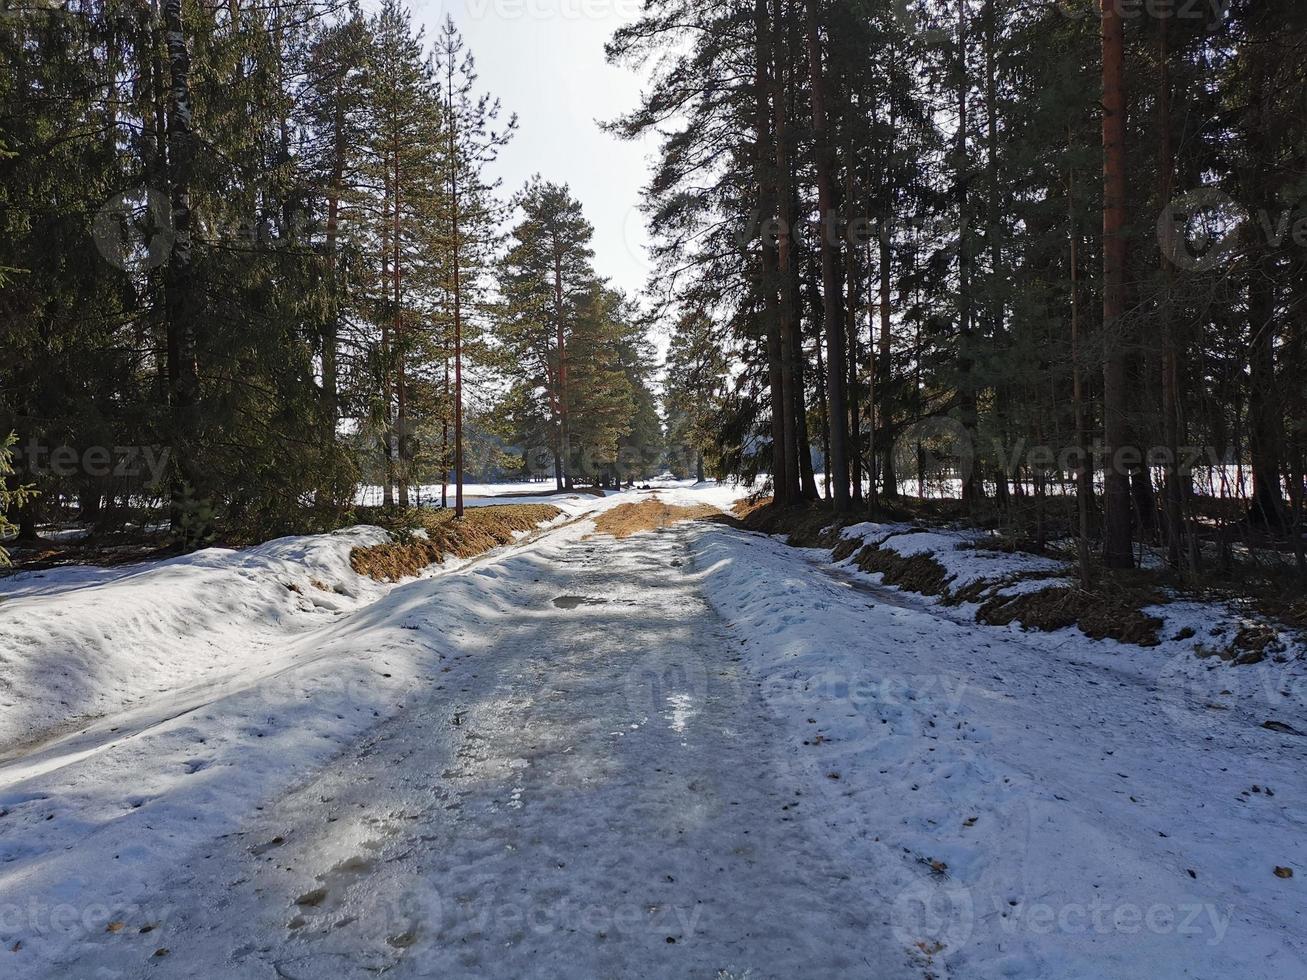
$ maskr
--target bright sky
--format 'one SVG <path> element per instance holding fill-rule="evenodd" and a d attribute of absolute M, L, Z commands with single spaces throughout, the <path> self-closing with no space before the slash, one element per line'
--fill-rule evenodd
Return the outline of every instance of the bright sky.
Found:
<path fill-rule="evenodd" d="M 646 149 L 638 144 L 625 143 L 601 131 L 596 121 L 610 119 L 636 106 L 642 84 L 631 70 L 607 66 L 603 45 L 619 25 L 635 18 L 640 0 L 411 0 L 416 23 L 424 25 L 429 43 L 447 13 L 452 15 L 476 59 L 480 89 L 500 97 L 506 113 L 518 113 L 519 133 L 502 154 L 496 170 L 506 194 L 517 191 L 533 173 L 569 186 L 595 228 L 595 265 L 599 273 L 630 294 L 643 287 L 649 265 L 644 255 L 645 225 L 636 209 L 640 189 L 647 179 Z"/>

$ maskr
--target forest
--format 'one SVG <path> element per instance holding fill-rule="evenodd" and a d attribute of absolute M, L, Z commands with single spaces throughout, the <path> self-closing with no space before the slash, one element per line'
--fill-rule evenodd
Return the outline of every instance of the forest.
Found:
<path fill-rule="evenodd" d="M 1269 549 L 1307 573 L 1303 552 L 1304 451 L 1307 446 L 1307 11 L 1301 3 L 1167 0 L 1090 3 L 759 1 L 755 3 L 653 3 L 609 45 L 610 58 L 658 66 L 644 102 L 612 127 L 626 138 L 657 132 L 662 146 L 644 204 L 659 245 L 651 292 L 676 325 L 677 347 L 703 360 L 674 366 L 668 383 L 693 404 L 694 434 L 725 474 L 772 474 L 779 502 L 826 500 L 837 510 L 883 509 L 905 495 L 954 497 L 953 515 L 994 522 L 1037 541 L 1078 537 L 1084 560 L 1127 569 L 1150 547 L 1184 572 L 1231 567 L 1232 551 Z M 731 387 L 702 388 L 703 365 L 738 365 Z"/>
<path fill-rule="evenodd" d="M 428 39 L 398 1 L 371 10 L 307 0 L 261 3 L 73 1 L 7 15 L 0 94 L 5 339 L 0 431 L 13 432 L 4 508 L 20 540 L 64 519 L 109 535 L 152 525 L 159 510 L 181 546 L 342 524 L 367 486 L 383 506 L 460 505 L 464 476 L 615 485 L 661 473 L 755 481 L 781 505 L 822 502 L 839 512 L 886 511 L 910 498 L 1033 541 L 1076 539 L 1083 567 L 1131 568 L 1151 549 L 1188 576 L 1258 553 L 1307 575 L 1303 543 L 1307 378 L 1307 12 L 1294 0 L 1012 3 L 1007 0 L 651 2 L 608 43 L 609 61 L 649 74 L 641 103 L 605 125 L 619 139 L 653 139 L 657 153 L 643 199 L 656 264 L 643 295 L 623 295 L 594 272 L 590 223 L 567 185 L 541 177 L 507 191 L 491 173 L 517 122 L 480 83 L 452 16 Z M 668 361 L 659 365 L 651 338 L 670 337 Z"/>
<path fill-rule="evenodd" d="M 1303 980 L 1307 954 L 1307 0 L 0 0 L 0 976 L 22 979 L 697 978 L 716 980 Z"/>
<path fill-rule="evenodd" d="M 591 227 L 566 185 L 539 178 L 509 193 L 487 172 L 517 124 L 478 83 L 474 59 L 450 17 L 430 39 L 397 1 L 365 13 L 358 5 L 95 2 L 8 16 L 0 37 L 6 70 L 0 93 L 5 338 L 0 430 L 11 433 L 5 502 L 20 545 L 63 518 L 111 538 L 163 521 L 180 547 L 339 526 L 352 514 L 360 486 L 378 487 L 382 507 L 437 503 L 461 510 L 463 478 L 521 477 L 614 484 L 648 474 L 662 461 L 662 432 L 653 387 L 656 367 L 639 308 L 599 278 L 591 261 Z"/>

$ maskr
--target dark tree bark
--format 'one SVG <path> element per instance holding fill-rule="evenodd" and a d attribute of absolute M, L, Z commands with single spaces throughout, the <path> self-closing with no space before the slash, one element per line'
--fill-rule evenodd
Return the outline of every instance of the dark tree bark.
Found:
<path fill-rule="evenodd" d="M 968 33 L 967 0 L 958 0 L 958 45 L 957 56 L 958 86 L 958 128 L 954 178 L 959 220 L 959 402 L 962 425 L 974 451 L 979 448 L 977 391 L 974 354 L 975 336 L 973 316 L 971 235 L 969 205 L 969 185 L 971 177 L 968 155 L 969 100 L 970 78 L 967 66 Z M 973 466 L 969 473 L 963 473 L 962 498 L 964 506 L 972 512 L 983 499 L 984 487 L 978 468 Z"/>
<path fill-rule="evenodd" d="M 464 517 L 464 474 L 462 361 L 463 347 L 460 218 L 458 171 L 457 117 L 455 113 L 453 90 L 454 62 L 452 56 L 447 59 L 447 79 L 449 134 L 451 232 L 454 338 L 454 427 L 455 503 L 457 519 Z"/>
<path fill-rule="evenodd" d="M 339 215 L 347 147 L 345 137 L 344 105 L 337 99 L 333 119 L 332 166 L 330 184 L 327 191 L 326 255 L 330 293 L 330 307 L 324 319 L 321 339 L 322 375 L 322 408 L 324 424 L 324 439 L 329 447 L 334 446 L 339 413 L 338 353 L 339 349 L 339 310 L 338 255 Z"/>
<path fill-rule="evenodd" d="M 779 311 L 779 240 L 773 241 L 764 227 L 777 211 L 776 181 L 772 162 L 779 150 L 770 141 L 774 139 L 772 111 L 769 99 L 771 88 L 769 67 L 772 57 L 771 26 L 767 0 L 755 0 L 754 16 L 755 36 L 755 72 L 754 83 L 755 117 L 754 175 L 756 184 L 760 227 L 764 228 L 759 241 L 759 287 L 762 303 L 763 332 L 767 354 L 771 420 L 773 497 L 776 504 L 787 505 L 796 502 L 790 481 L 793 471 L 792 457 L 787 453 L 785 431 L 790 403 L 785 396 L 784 375 L 785 353 Z"/>
<path fill-rule="evenodd" d="M 1131 492 L 1128 475 L 1118 461 L 1118 452 L 1128 445 L 1130 435 L 1127 408 L 1129 397 L 1123 323 L 1126 306 L 1127 212 L 1126 161 L 1126 115 L 1124 21 L 1120 4 L 1112 0 L 1102 0 L 1104 197 L 1103 208 L 1104 232 L 1103 248 L 1104 358 L 1105 503 L 1104 562 L 1110 568 L 1133 568 Z"/>
<path fill-rule="evenodd" d="M 165 276 L 169 392 L 172 412 L 174 461 L 178 476 L 172 487 L 172 528 L 186 546 L 193 547 L 207 540 L 212 534 L 211 509 L 196 456 L 199 431 L 199 383 L 197 321 L 200 313 L 193 264 L 191 189 L 195 148 L 190 80 L 190 58 L 185 30 L 182 0 L 165 0 L 163 11 L 165 45 L 169 66 L 170 89 L 167 140 L 174 241 Z"/>
<path fill-rule="evenodd" d="M 1168 243 L 1161 242 L 1162 295 L 1160 306 L 1161 330 L 1161 379 L 1163 436 L 1168 454 L 1163 491 L 1163 519 L 1169 566 L 1179 569 L 1184 561 L 1189 560 L 1191 572 L 1196 570 L 1197 547 L 1188 553 L 1185 545 L 1184 501 L 1189 488 L 1186 482 L 1192 478 L 1179 468 L 1180 434 L 1179 368 L 1174 309 L 1176 269 L 1169 255 Z M 1173 194 L 1175 167 L 1175 155 L 1173 134 L 1170 29 L 1170 16 L 1157 17 L 1159 37 L 1159 88 L 1158 93 L 1159 165 L 1159 196 L 1161 209 L 1168 206 Z"/>
<path fill-rule="evenodd" d="M 562 261 L 561 244 L 554 238 L 554 279 L 555 327 L 558 358 L 557 379 L 557 390 L 559 446 L 556 461 L 556 467 L 561 467 L 559 489 L 573 489 L 571 450 L 568 417 L 568 367 L 564 317 L 564 295 L 562 279 Z"/>
<path fill-rule="evenodd" d="M 834 197 L 834 149 L 828 133 L 824 69 L 816 13 L 817 0 L 807 0 L 807 41 L 809 64 L 820 227 L 824 330 L 828 357 L 826 384 L 828 407 L 827 422 L 830 432 L 830 443 L 826 469 L 832 486 L 831 494 L 835 509 L 842 512 L 850 508 L 848 443 L 847 434 L 846 362 L 839 267 L 839 229 Z"/>
<path fill-rule="evenodd" d="M 1070 310 L 1073 410 L 1076 448 L 1078 453 L 1076 472 L 1077 552 L 1079 575 L 1082 587 L 1089 588 L 1091 581 L 1091 571 L 1089 541 L 1089 517 L 1093 488 L 1093 473 L 1086 416 L 1086 400 L 1082 359 L 1079 263 L 1079 234 L 1075 196 L 1075 174 L 1073 169 L 1068 172 L 1067 188 L 1070 247 L 1069 265 L 1070 271 Z M 1068 129 L 1068 147 L 1074 146 L 1072 133 Z"/>
<path fill-rule="evenodd" d="M 771 94 L 774 123 L 773 140 L 775 144 L 775 200 L 777 204 L 778 234 L 776 257 L 778 300 L 777 310 L 781 364 L 781 401 L 786 407 L 782 421 L 782 438 L 785 461 L 784 476 L 787 500 L 799 501 L 802 496 L 797 406 L 802 404 L 802 393 L 796 390 L 796 309 L 793 295 L 787 286 L 792 276 L 794 263 L 792 243 L 793 213 L 790 204 L 793 194 L 790 152 L 790 133 L 785 70 L 790 61 L 786 27 L 791 12 L 785 0 L 775 0 L 774 26 L 772 32 L 772 77 Z"/>

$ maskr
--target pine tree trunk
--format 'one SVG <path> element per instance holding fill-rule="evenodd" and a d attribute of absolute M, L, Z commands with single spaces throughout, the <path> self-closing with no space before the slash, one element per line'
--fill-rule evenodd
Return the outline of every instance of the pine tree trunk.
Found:
<path fill-rule="evenodd" d="M 442 478 L 441 499 L 441 509 L 448 509 L 448 488 L 450 472 L 449 441 L 450 430 L 449 407 L 452 403 L 451 396 L 451 381 L 449 357 L 447 353 L 443 360 L 443 390 L 444 394 L 442 416 L 441 473 Z M 446 352 L 448 349 L 448 338 L 446 338 Z"/>
<path fill-rule="evenodd" d="M 809 62 L 820 232 L 824 330 L 828 357 L 826 376 L 827 408 L 826 424 L 829 429 L 829 450 L 826 469 L 835 510 L 844 512 L 850 509 L 850 489 L 847 429 L 846 365 L 839 267 L 839 224 L 834 198 L 834 150 L 828 133 L 825 103 L 825 83 L 816 13 L 817 0 L 807 0 L 807 42 Z"/>
<path fill-rule="evenodd" d="M 775 14 L 771 36 L 773 139 L 775 146 L 775 189 L 779 230 L 776 255 L 777 314 L 779 331 L 781 404 L 785 407 L 782 419 L 785 498 L 797 502 L 802 495 L 796 403 L 801 404 L 801 392 L 796 393 L 796 312 L 792 292 L 787 288 L 794 263 L 792 243 L 793 215 L 790 205 L 793 193 L 789 144 L 789 124 L 785 82 L 785 67 L 790 61 L 785 29 L 788 22 L 786 0 L 775 0 Z"/>
<path fill-rule="evenodd" d="M 785 356 L 779 309 L 779 241 L 773 241 L 764 229 L 759 237 L 758 284 L 762 307 L 761 315 L 768 367 L 773 498 L 781 506 L 796 502 L 790 485 L 794 464 L 786 450 L 785 430 L 789 412 L 784 388 Z M 768 99 L 770 88 L 768 68 L 772 53 L 771 31 L 766 0 L 755 0 L 754 95 L 755 115 L 754 178 L 757 196 L 757 216 L 762 229 L 778 210 L 775 176 L 772 172 L 772 160 L 779 151 L 768 142 L 772 139 L 772 114 Z"/>
<path fill-rule="evenodd" d="M 554 241 L 554 286 L 556 339 L 558 355 L 558 394 L 559 448 L 557 464 L 561 469 L 560 489 L 573 490 L 570 437 L 568 422 L 569 407 L 568 400 L 568 369 L 564 317 L 564 297 L 562 279 L 562 257 L 559 243 Z"/>
<path fill-rule="evenodd" d="M 1182 482 L 1189 477 L 1179 469 L 1179 430 L 1178 361 L 1173 304 L 1176 270 L 1169 256 L 1166 242 L 1162 242 L 1160 261 L 1163 277 L 1163 290 L 1160 307 L 1162 353 L 1161 368 L 1163 434 L 1168 457 L 1163 492 L 1164 524 L 1169 566 L 1179 569 L 1185 559 L 1183 507 L 1187 489 Z M 1172 132 L 1169 16 L 1158 16 L 1159 50 L 1158 128 L 1160 137 L 1159 160 L 1159 207 L 1168 207 L 1173 193 L 1175 158 Z"/>
<path fill-rule="evenodd" d="M 402 317 L 401 260 L 401 196 L 399 148 L 397 143 L 393 148 L 394 183 L 393 234 L 392 238 L 393 256 L 392 266 L 393 290 L 394 341 L 396 353 L 396 377 L 399 478 L 399 504 L 403 509 L 409 506 L 411 435 L 408 430 L 407 385 L 406 369 L 407 353 Z"/>
<path fill-rule="evenodd" d="M 788 290 L 793 317 L 791 361 L 794 373 L 793 412 L 795 423 L 801 496 L 805 501 L 817 501 L 820 497 L 816 483 L 807 405 L 807 384 L 808 364 L 804 344 L 804 310 L 800 269 L 801 257 L 797 248 L 793 248 L 788 283 L 782 283 L 782 288 Z M 790 197 L 790 214 L 798 213 L 798 198 Z M 792 169 L 790 187 L 795 188 Z"/>
<path fill-rule="evenodd" d="M 990 265 L 988 294 L 991 343 L 997 357 L 1002 358 L 1004 350 L 1005 316 L 1002 245 L 1000 238 L 1000 188 L 998 158 L 997 39 L 997 23 L 996 0 L 986 0 L 984 11 L 985 77 L 986 100 L 988 217 L 986 234 Z M 1009 383 L 999 380 L 994 391 L 996 429 L 1006 446 L 1008 436 L 1007 411 L 1009 400 Z M 1009 501 L 1008 478 L 1016 475 L 1008 473 L 1001 459 L 994 468 L 996 501 L 1001 510 Z"/>
<path fill-rule="evenodd" d="M 882 448 L 882 493 L 889 500 L 899 496 L 893 457 L 893 441 L 890 437 L 892 417 L 890 398 L 892 339 L 891 320 L 892 264 L 891 233 L 895 219 L 892 190 L 887 192 L 879 239 L 879 346 L 876 384 L 879 391 L 878 423 L 885 432 Z"/>
<path fill-rule="evenodd" d="M 1068 172 L 1067 188 L 1070 249 L 1069 263 L 1070 279 L 1072 390 L 1075 442 L 1078 455 L 1076 470 L 1077 550 L 1079 576 L 1082 587 L 1088 589 L 1092 583 L 1089 538 L 1089 519 L 1093 488 L 1093 474 L 1086 417 L 1086 400 L 1082 359 L 1079 263 L 1079 235 L 1075 197 L 1075 177 L 1073 169 Z M 1074 140 L 1072 130 L 1068 129 L 1068 150 L 1074 149 Z"/>
<path fill-rule="evenodd" d="M 1103 206 L 1104 378 L 1105 494 L 1104 561 L 1108 568 L 1131 568 L 1134 564 L 1132 549 L 1132 505 L 1128 475 L 1118 462 L 1117 453 L 1128 445 L 1130 436 L 1127 409 L 1129 397 L 1123 323 L 1126 307 L 1127 213 L 1126 162 L 1126 115 L 1124 21 L 1120 6 L 1115 0 L 1102 0 L 1104 197 Z"/>
<path fill-rule="evenodd" d="M 967 0 L 958 0 L 958 41 L 957 60 L 958 82 L 958 123 L 954 180 L 959 222 L 959 399 L 961 422 L 973 450 L 979 449 L 978 426 L 978 403 L 975 377 L 971 238 L 969 203 L 970 172 L 968 154 L 969 100 L 970 78 L 967 65 L 968 31 Z M 977 467 L 973 466 L 970 471 L 962 474 L 962 503 L 972 513 L 983 498 L 983 484 Z"/>
<path fill-rule="evenodd" d="M 380 357 L 382 377 L 383 431 L 382 443 L 383 461 L 383 507 L 393 507 L 395 502 L 394 491 L 395 476 L 394 455 L 394 418 L 391 357 L 392 343 L 390 317 L 381 315 Z M 390 208 L 392 200 L 389 173 L 389 160 L 384 167 L 381 233 L 381 266 L 382 298 L 384 302 L 390 271 Z"/>
<path fill-rule="evenodd" d="M 464 461 L 463 428 L 462 353 L 462 320 L 460 210 L 458 176 L 457 118 L 454 111 L 453 88 L 453 58 L 451 54 L 447 59 L 450 170 L 451 244 L 453 287 L 454 343 L 455 481 L 456 518 L 464 517 Z"/>
<path fill-rule="evenodd" d="M 829 402 L 824 396 L 819 400 L 822 447 L 824 464 L 823 469 L 823 487 L 825 500 L 829 503 L 832 497 L 831 454 L 831 431 Z M 823 361 L 821 341 L 819 337 L 816 346 L 816 363 L 818 375 L 819 391 L 829 391 L 827 376 L 827 368 Z"/>
<path fill-rule="evenodd" d="M 863 478 L 864 474 L 858 376 L 859 359 L 858 324 L 859 281 L 856 253 L 851 241 L 844 242 L 844 275 L 846 330 L 846 338 L 848 355 L 847 382 L 849 430 L 849 449 L 852 503 L 861 505 L 863 499 Z M 855 192 L 851 166 L 847 172 L 845 191 L 846 213 L 853 213 Z M 851 151 L 848 159 L 854 159 Z"/>
<path fill-rule="evenodd" d="M 199 314 L 198 287 L 194 280 L 190 192 L 195 146 L 189 73 L 190 57 L 184 29 L 182 0 L 165 0 L 163 7 L 164 30 L 170 80 L 167 144 L 174 240 L 165 275 L 169 389 L 173 423 L 173 452 L 179 478 L 172 488 L 172 528 L 188 548 L 204 542 L 212 534 L 211 510 L 196 457 L 199 422 L 199 379 L 196 322 Z"/>
<path fill-rule="evenodd" d="M 324 320 L 321 342 L 322 370 L 322 408 L 324 423 L 324 439 L 329 447 L 334 446 L 339 415 L 338 371 L 339 325 L 339 284 L 337 280 L 339 215 L 345 160 L 347 150 L 344 126 L 344 107 L 337 97 L 333 122 L 332 169 L 327 202 L 326 249 L 330 299 L 329 309 Z"/>

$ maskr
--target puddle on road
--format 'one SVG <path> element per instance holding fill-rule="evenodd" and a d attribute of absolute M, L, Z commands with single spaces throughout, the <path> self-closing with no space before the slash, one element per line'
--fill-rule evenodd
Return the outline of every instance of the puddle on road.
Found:
<path fill-rule="evenodd" d="M 599 598 L 580 596 L 573 596 L 569 595 L 557 597 L 553 600 L 553 604 L 558 608 L 565 609 L 575 609 L 582 606 L 599 605 L 607 604 L 608 600 Z"/>

